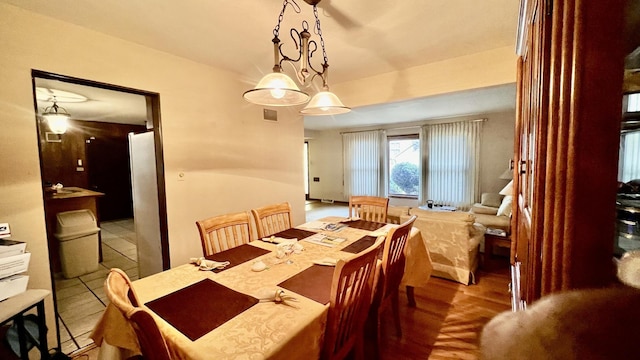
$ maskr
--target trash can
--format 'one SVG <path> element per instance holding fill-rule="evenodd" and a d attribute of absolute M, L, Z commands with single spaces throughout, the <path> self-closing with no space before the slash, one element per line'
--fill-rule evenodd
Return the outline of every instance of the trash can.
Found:
<path fill-rule="evenodd" d="M 97 225 L 97 221 L 95 216 L 90 210 L 84 209 L 72 211 L 61 212 L 56 215 L 57 219 L 57 231 L 55 235 L 59 242 L 59 251 L 63 274 L 64 278 L 72 278 L 96 271 L 98 270 L 99 249 L 98 248 L 98 234 L 100 229 Z"/>

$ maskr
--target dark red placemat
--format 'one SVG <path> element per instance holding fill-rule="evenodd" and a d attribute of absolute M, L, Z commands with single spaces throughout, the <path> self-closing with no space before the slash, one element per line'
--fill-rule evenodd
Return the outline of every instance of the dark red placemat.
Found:
<path fill-rule="evenodd" d="M 190 339 L 194 341 L 209 332 L 256 304 L 260 300 L 228 288 L 209 279 L 205 279 L 198 282 L 154 300 L 147 302 L 145 305 L 170 324 Z"/>
<path fill-rule="evenodd" d="M 330 300 L 331 285 L 335 268 L 332 266 L 312 265 L 312 266 L 284 281 L 277 285 L 278 286 L 306 297 L 322 304 L 327 304 Z"/>
<path fill-rule="evenodd" d="M 269 250 L 264 249 L 248 244 L 244 244 L 215 254 L 204 257 L 207 259 L 221 262 L 228 261 L 231 263 L 224 268 L 211 270 L 217 273 L 223 271 L 270 252 Z"/>
<path fill-rule="evenodd" d="M 314 232 L 295 228 L 291 228 L 286 230 L 285 230 L 272 235 L 272 236 L 279 237 L 287 239 L 291 239 L 296 238 L 299 240 L 301 240 L 308 237 L 313 235 L 317 233 Z"/>
<path fill-rule="evenodd" d="M 361 220 L 354 220 L 356 221 L 342 222 L 348 225 L 350 227 L 364 230 L 373 231 L 377 230 L 385 226 L 386 225 L 385 223 L 381 223 L 369 221 Z"/>
<path fill-rule="evenodd" d="M 372 245 L 374 244 L 377 239 L 377 237 L 367 235 L 357 240 L 351 244 L 340 250 L 342 251 L 351 253 L 356 254 L 368 248 Z"/>

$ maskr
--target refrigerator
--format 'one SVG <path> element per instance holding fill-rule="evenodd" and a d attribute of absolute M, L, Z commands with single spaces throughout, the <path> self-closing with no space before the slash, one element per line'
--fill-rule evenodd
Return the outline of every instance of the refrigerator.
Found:
<path fill-rule="evenodd" d="M 138 134 L 128 133 L 131 175 L 134 221 L 137 240 L 137 250 L 139 277 L 142 278 L 162 271 L 163 269 L 158 198 L 157 175 L 154 140 L 154 134 L 152 131 Z"/>

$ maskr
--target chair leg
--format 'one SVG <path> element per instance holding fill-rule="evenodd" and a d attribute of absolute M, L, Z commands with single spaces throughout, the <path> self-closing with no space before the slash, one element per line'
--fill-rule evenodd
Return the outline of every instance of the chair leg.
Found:
<path fill-rule="evenodd" d="M 396 328 L 397 335 L 399 338 L 402 337 L 401 322 L 400 323 L 399 301 L 399 292 L 397 289 L 391 296 L 391 303 L 393 316 Z"/>
<path fill-rule="evenodd" d="M 408 301 L 408 306 L 411 307 L 416 307 L 416 303 L 414 293 L 414 287 L 412 286 L 406 286 L 406 293 Z"/>
<path fill-rule="evenodd" d="M 367 343 L 367 348 L 365 354 L 367 359 L 375 360 L 379 360 L 380 348 L 380 342 L 379 311 L 377 303 L 375 307 L 373 305 L 369 312 L 369 316 L 367 318 L 365 328 L 364 337 Z"/>

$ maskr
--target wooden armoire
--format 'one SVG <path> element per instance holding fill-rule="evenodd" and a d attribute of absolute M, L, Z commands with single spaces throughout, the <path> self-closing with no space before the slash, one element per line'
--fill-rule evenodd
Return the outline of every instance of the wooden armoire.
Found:
<path fill-rule="evenodd" d="M 624 64 L 625 55 L 638 46 L 628 34 L 628 4 L 639 1 L 549 0 L 522 0 L 518 36 L 518 78 L 514 164 L 514 211 L 512 219 L 512 251 L 514 304 L 518 308 L 550 293 L 572 289 L 604 287 L 615 281 L 613 247 L 615 230 L 618 159 L 622 108 Z"/>

